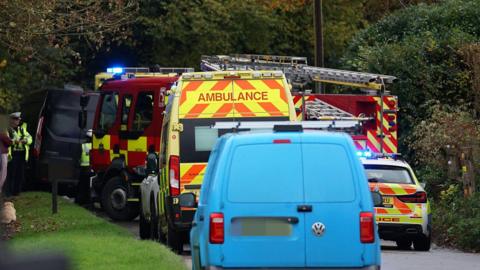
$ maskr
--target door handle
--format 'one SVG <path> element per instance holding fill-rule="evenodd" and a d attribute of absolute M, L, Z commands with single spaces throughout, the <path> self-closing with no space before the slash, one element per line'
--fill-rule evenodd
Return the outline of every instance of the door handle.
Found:
<path fill-rule="evenodd" d="M 202 215 L 200 216 L 199 217 L 199 221 L 204 221 L 204 216 Z"/>
<path fill-rule="evenodd" d="M 298 205 L 297 207 L 297 211 L 300 212 L 312 212 L 312 207 L 313 209 L 312 205 Z"/>

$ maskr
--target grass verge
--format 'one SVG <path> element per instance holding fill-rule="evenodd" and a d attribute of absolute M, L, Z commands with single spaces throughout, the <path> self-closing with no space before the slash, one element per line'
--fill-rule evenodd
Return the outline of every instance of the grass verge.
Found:
<path fill-rule="evenodd" d="M 51 197 L 49 193 L 30 192 L 23 194 L 15 200 L 15 207 L 17 211 L 17 218 L 21 224 L 20 230 L 9 243 L 12 249 L 19 252 L 44 251 L 61 251 L 69 257 L 74 268 L 75 269 L 186 269 L 181 258 L 173 253 L 164 246 L 154 242 L 137 240 L 125 229 L 97 217 L 85 209 L 62 199 L 59 200 L 59 214 L 51 215 Z"/>

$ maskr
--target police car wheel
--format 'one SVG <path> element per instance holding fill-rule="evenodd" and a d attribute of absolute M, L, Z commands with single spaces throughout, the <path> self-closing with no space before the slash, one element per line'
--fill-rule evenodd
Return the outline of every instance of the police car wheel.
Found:
<path fill-rule="evenodd" d="M 402 250 L 410 250 L 412 243 L 412 241 L 408 239 L 400 239 L 402 240 L 397 240 L 396 243 L 398 248 Z"/>
<path fill-rule="evenodd" d="M 151 225 L 149 221 L 145 219 L 145 217 L 141 214 L 140 213 L 139 229 L 139 233 L 140 239 L 145 240 L 150 239 L 150 230 Z"/>
<path fill-rule="evenodd" d="M 130 221 L 134 219 L 138 216 L 139 212 L 139 207 L 138 203 L 132 202 L 128 202 L 128 189 L 125 182 L 119 177 L 113 177 L 107 181 L 102 191 L 101 198 L 102 196 L 102 206 L 109 217 L 114 220 L 123 221 Z"/>
<path fill-rule="evenodd" d="M 414 249 L 417 251 L 429 251 L 431 246 L 431 237 L 429 236 L 422 235 L 413 241 L 413 243 Z"/>

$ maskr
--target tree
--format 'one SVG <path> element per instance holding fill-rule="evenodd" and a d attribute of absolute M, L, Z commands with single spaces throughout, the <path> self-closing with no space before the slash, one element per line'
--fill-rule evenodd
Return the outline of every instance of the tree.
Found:
<path fill-rule="evenodd" d="M 0 70 L 0 95 L 5 98 L 0 106 L 13 108 L 18 106 L 17 100 L 23 94 L 36 90 L 42 89 L 48 85 L 60 85 L 76 76 L 84 63 L 82 60 L 102 48 L 108 47 L 112 42 L 120 42 L 129 36 L 127 25 L 133 21 L 137 7 L 136 1 L 120 0 L 95 1 L 91 0 L 43 0 L 37 1 L 13 0 L 0 2 L 0 63 L 4 60 L 7 64 Z"/>
<path fill-rule="evenodd" d="M 421 121 L 426 119 L 432 100 L 455 107 L 464 106 L 471 109 L 474 98 L 472 90 L 471 70 L 466 63 L 461 49 L 468 44 L 480 41 L 480 28 L 478 23 L 480 2 L 471 0 L 467 1 L 450 0 L 434 5 L 421 4 L 398 11 L 387 17 L 356 35 L 348 49 L 342 61 L 345 68 L 394 75 L 399 78 L 399 82 L 390 89 L 392 93 L 399 96 L 400 110 L 400 141 L 401 152 L 413 154 L 408 147 L 414 127 Z"/>

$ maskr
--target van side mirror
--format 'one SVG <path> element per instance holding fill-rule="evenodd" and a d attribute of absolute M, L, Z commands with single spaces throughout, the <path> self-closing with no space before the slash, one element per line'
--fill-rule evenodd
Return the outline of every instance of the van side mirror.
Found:
<path fill-rule="evenodd" d="M 90 96 L 86 95 L 81 95 L 80 98 L 80 106 L 83 108 L 87 107 L 90 99 Z"/>
<path fill-rule="evenodd" d="M 85 128 L 87 124 L 87 111 L 83 110 L 78 113 L 78 127 L 81 129 L 85 129 Z"/>
<path fill-rule="evenodd" d="M 184 193 L 179 196 L 179 203 L 180 207 L 187 207 L 192 208 L 197 206 L 196 199 L 196 197 L 194 193 Z"/>
<path fill-rule="evenodd" d="M 378 192 L 371 192 L 372 196 L 372 199 L 375 207 L 383 206 L 383 199 L 382 195 Z"/>

